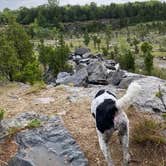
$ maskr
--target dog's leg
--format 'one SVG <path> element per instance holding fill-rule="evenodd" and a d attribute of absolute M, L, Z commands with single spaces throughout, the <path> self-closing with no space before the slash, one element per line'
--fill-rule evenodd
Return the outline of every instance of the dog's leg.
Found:
<path fill-rule="evenodd" d="M 101 149 L 108 164 L 108 166 L 114 166 L 111 156 L 109 148 L 109 146 L 108 142 L 111 135 L 111 133 L 109 134 L 105 133 L 103 134 L 99 131 L 97 130 L 98 135 L 99 143 Z"/>
<path fill-rule="evenodd" d="M 121 144 L 122 142 L 123 157 L 123 166 L 128 166 L 129 164 L 130 157 L 129 152 L 129 128 L 128 121 L 121 123 L 120 126 L 119 135 L 118 133 Z"/>

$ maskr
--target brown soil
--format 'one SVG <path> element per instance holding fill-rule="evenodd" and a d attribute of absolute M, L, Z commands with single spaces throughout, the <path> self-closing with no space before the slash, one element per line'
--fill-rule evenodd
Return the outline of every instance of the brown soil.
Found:
<path fill-rule="evenodd" d="M 90 97 L 80 97 L 74 102 L 69 99 L 72 93 L 62 86 L 56 87 L 54 88 L 44 89 L 39 92 L 33 93 L 27 93 L 28 89 L 23 88 L 17 85 L 11 88 L 2 88 L 3 90 L 0 94 L 0 107 L 6 108 L 7 112 L 5 118 L 12 117 L 22 112 L 28 112 L 33 111 L 39 113 L 43 113 L 49 115 L 58 115 L 62 117 L 65 126 L 70 132 L 76 140 L 79 145 L 84 152 L 89 161 L 89 166 L 106 166 L 103 156 L 100 150 L 96 133 L 95 129 L 94 120 L 90 113 Z M 137 112 L 134 108 L 130 108 L 127 112 L 128 116 L 130 120 L 130 152 L 132 156 L 131 166 L 166 166 L 166 146 L 153 146 L 150 144 L 145 146 L 137 144 L 132 141 L 132 135 L 136 123 L 141 122 L 141 119 L 145 116 L 151 116 L 150 114 Z M 120 166 L 122 162 L 122 155 L 121 146 L 118 141 L 116 132 L 110 140 L 110 148 L 113 159 L 116 166 Z M 17 149 L 16 145 L 11 142 L 7 142 L 6 144 L 0 146 L 1 149 L 7 149 L 3 151 L 3 155 L 0 154 L 0 160 L 5 162 L 13 155 L 14 155 Z M 52 97 L 56 100 L 48 104 L 34 104 L 33 99 L 41 97 Z"/>

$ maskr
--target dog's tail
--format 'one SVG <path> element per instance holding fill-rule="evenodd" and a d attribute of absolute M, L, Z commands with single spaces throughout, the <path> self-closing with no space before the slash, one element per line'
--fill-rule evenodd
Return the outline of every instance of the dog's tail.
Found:
<path fill-rule="evenodd" d="M 134 97 L 136 97 L 139 93 L 141 91 L 141 87 L 138 83 L 134 82 L 132 82 L 129 86 L 125 95 L 116 101 L 116 105 L 118 109 L 124 109 L 122 110 L 128 109 L 128 108 L 133 102 Z"/>

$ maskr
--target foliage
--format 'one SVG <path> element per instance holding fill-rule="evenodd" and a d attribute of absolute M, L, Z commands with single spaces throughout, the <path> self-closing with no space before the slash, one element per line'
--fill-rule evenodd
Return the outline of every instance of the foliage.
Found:
<path fill-rule="evenodd" d="M 62 6 L 58 6 L 58 1 L 56 0 L 49 0 L 49 5 L 43 5 L 35 8 L 31 8 L 31 9 L 23 7 L 16 11 L 13 11 L 13 14 L 17 16 L 17 20 L 19 23 L 27 25 L 28 24 L 33 23 L 36 18 L 41 20 L 45 20 L 47 25 L 52 26 L 50 27 L 55 26 L 60 22 L 85 21 L 89 20 L 110 19 L 118 19 L 118 24 L 121 26 L 126 26 L 126 25 L 140 22 L 144 22 L 156 20 L 165 20 L 166 18 L 165 12 L 166 8 L 165 2 L 155 1 L 139 2 L 131 3 L 131 2 L 123 4 L 117 4 L 113 3 L 109 5 L 98 6 L 93 2 L 88 5 L 81 6 L 77 5 L 72 6 L 70 5 Z M 6 23 L 6 19 L 5 14 L 3 11 L 1 14 L 0 12 L 0 21 L 1 25 Z M 97 26 L 93 26 L 94 28 Z M 43 26 L 45 26 L 44 23 Z"/>
<path fill-rule="evenodd" d="M 146 42 L 144 42 L 143 44 L 142 42 L 141 49 L 143 53 L 144 59 L 145 69 L 147 73 L 147 74 L 151 75 L 153 67 L 153 56 L 151 52 L 152 52 L 152 47 L 150 43 Z"/>
<path fill-rule="evenodd" d="M 135 71 L 135 58 L 131 51 L 129 46 L 126 42 L 125 40 L 121 39 L 120 42 L 120 48 L 116 48 L 115 46 L 117 53 L 116 51 L 117 56 L 116 59 L 120 64 L 120 66 L 124 69 L 132 71 Z"/>
<path fill-rule="evenodd" d="M 38 119 L 33 119 L 28 123 L 27 127 L 30 128 L 37 128 L 41 126 L 41 121 Z"/>
<path fill-rule="evenodd" d="M 90 41 L 90 37 L 87 31 L 84 33 L 83 39 L 84 37 L 84 43 L 87 47 Z"/>
<path fill-rule="evenodd" d="M 154 67 L 152 71 L 152 75 L 158 77 L 162 79 L 166 79 L 166 69 L 162 68 L 161 69 L 159 68 Z"/>
<path fill-rule="evenodd" d="M 159 92 L 156 92 L 155 96 L 156 94 L 156 97 L 161 98 L 162 96 L 162 95 L 161 91 L 157 91 Z"/>
<path fill-rule="evenodd" d="M 107 48 L 106 47 L 102 47 L 102 51 L 104 56 L 108 56 L 109 52 Z"/>
<path fill-rule="evenodd" d="M 5 77 L 10 81 L 17 81 L 28 82 L 33 83 L 33 82 L 41 79 L 41 72 L 39 66 L 33 53 L 33 46 L 30 41 L 29 37 L 22 26 L 17 23 L 13 20 L 12 20 L 6 28 L 0 37 L 0 75 L 4 76 Z"/>
<path fill-rule="evenodd" d="M 43 43 L 39 45 L 39 61 L 43 64 L 45 71 L 48 69 L 52 71 L 54 75 L 57 75 L 59 72 L 64 71 L 71 71 L 72 69 L 67 63 L 69 52 L 69 48 L 65 43 L 61 34 L 59 37 L 59 43 L 57 47 L 53 48 L 54 47 L 45 46 Z"/>

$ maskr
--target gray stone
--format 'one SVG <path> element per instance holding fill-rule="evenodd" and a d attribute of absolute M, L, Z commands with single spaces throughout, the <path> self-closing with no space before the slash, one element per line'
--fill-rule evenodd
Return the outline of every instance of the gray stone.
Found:
<path fill-rule="evenodd" d="M 166 81 L 164 80 L 158 79 L 160 78 L 152 77 L 148 76 L 148 77 L 143 78 L 136 81 L 137 82 L 140 84 L 142 89 L 140 94 L 135 98 L 135 104 L 139 106 L 141 110 L 146 111 L 162 112 L 166 112 L 166 110 L 163 104 L 163 103 L 159 97 L 157 97 L 157 95 L 159 91 L 159 86 L 161 87 L 162 97 L 164 101 L 165 105 L 166 103 Z"/>
<path fill-rule="evenodd" d="M 77 48 L 75 51 L 75 55 L 80 55 L 81 56 L 86 53 L 90 52 L 90 49 L 88 48 L 80 47 L 82 48 Z"/>
<path fill-rule="evenodd" d="M 122 89 L 127 89 L 127 88 L 131 82 L 142 78 L 145 78 L 145 76 L 143 75 L 132 73 L 126 72 L 125 70 L 125 75 L 123 79 L 121 80 L 119 85 L 117 86 Z"/>
<path fill-rule="evenodd" d="M 15 119 L 11 119 L 10 121 L 17 121 L 17 120 L 25 122 L 27 120 L 28 122 L 30 117 L 34 119 L 34 118 L 38 117 L 42 123 L 43 124 L 41 127 L 33 129 L 28 129 L 16 134 L 15 140 L 18 146 L 18 151 L 14 157 L 8 162 L 9 166 L 54 166 L 52 165 L 60 166 L 64 166 L 79 165 L 87 166 L 88 162 L 84 155 L 84 154 L 80 149 L 76 142 L 72 137 L 68 131 L 64 128 L 59 117 L 53 117 L 49 118 L 48 116 L 43 115 L 39 115 L 32 113 L 23 113 L 25 114 L 21 115 Z M 7 120 L 6 123 L 8 122 Z"/>
<path fill-rule="evenodd" d="M 94 55 L 90 52 L 88 52 L 84 54 L 83 53 L 82 58 L 87 59 L 88 58 L 92 58 Z"/>
<path fill-rule="evenodd" d="M 88 82 L 92 84 L 108 84 L 107 79 L 107 70 L 104 65 L 100 62 L 93 62 L 89 64 L 87 68 L 88 74 Z"/>
<path fill-rule="evenodd" d="M 70 73 L 65 72 L 61 72 L 57 75 L 57 79 L 62 79 L 68 76 L 70 76 Z"/>
<path fill-rule="evenodd" d="M 105 67 L 112 70 L 116 70 L 115 66 L 116 64 L 117 63 L 113 60 L 105 60 L 104 63 Z"/>
<path fill-rule="evenodd" d="M 64 79 L 58 80 L 55 82 L 58 84 L 73 84 L 75 86 L 85 86 L 87 84 L 87 80 L 88 74 L 86 68 L 87 67 L 83 67 L 81 68 L 75 72 L 72 76 L 65 77 Z"/>
<path fill-rule="evenodd" d="M 120 70 L 113 72 L 111 76 L 112 77 L 108 77 L 107 80 L 110 84 L 117 85 L 115 86 L 119 85 L 122 80 L 125 76 L 125 72 L 121 70 Z"/>

